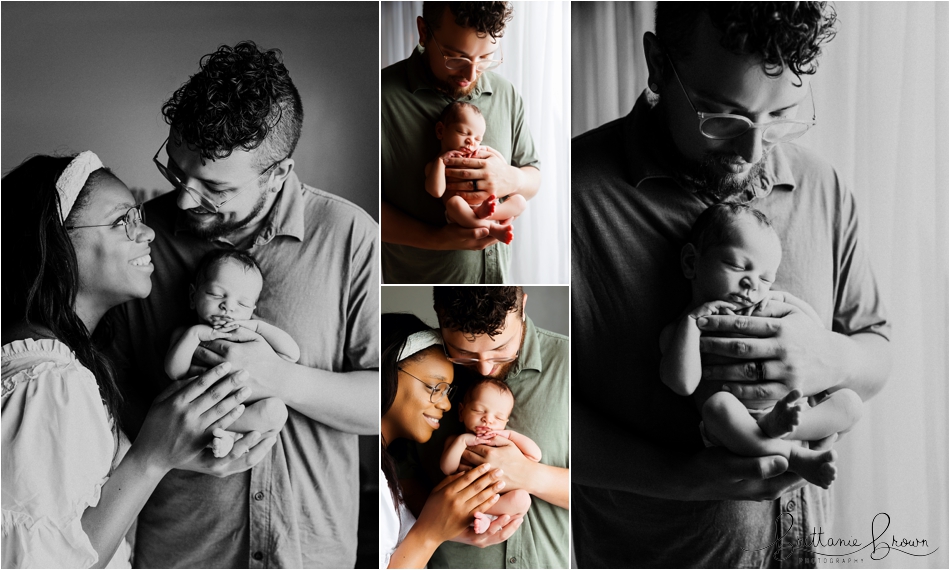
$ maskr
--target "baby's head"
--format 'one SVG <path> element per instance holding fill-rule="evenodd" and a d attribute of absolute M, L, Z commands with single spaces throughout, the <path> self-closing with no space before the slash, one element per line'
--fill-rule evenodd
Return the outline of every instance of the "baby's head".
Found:
<path fill-rule="evenodd" d="M 201 321 L 207 324 L 217 324 L 212 321 L 229 320 L 246 320 L 251 318 L 263 286 L 262 272 L 253 257 L 240 251 L 223 249 L 210 252 L 200 262 L 191 289 L 190 302 L 191 308 L 195 309 Z"/>
<path fill-rule="evenodd" d="M 506 383 L 500 380 L 491 378 L 482 378 L 468 389 L 459 408 L 460 419 L 469 433 L 475 433 L 477 427 L 483 427 L 493 431 L 505 429 L 514 405 L 514 395 Z"/>
<path fill-rule="evenodd" d="M 455 101 L 446 106 L 442 112 L 436 125 L 436 134 L 441 143 L 441 153 L 453 150 L 461 150 L 472 154 L 479 148 L 486 130 L 486 122 L 477 106 L 467 102 Z"/>
<path fill-rule="evenodd" d="M 743 308 L 760 302 L 770 289 L 781 261 L 782 253 L 780 240 L 765 215 L 749 206 L 733 204 L 717 204 L 704 211 L 696 220 L 690 232 L 688 242 L 683 248 L 681 254 L 681 266 L 685 276 L 692 281 L 692 299 L 695 304 L 718 300 L 728 301 Z"/>

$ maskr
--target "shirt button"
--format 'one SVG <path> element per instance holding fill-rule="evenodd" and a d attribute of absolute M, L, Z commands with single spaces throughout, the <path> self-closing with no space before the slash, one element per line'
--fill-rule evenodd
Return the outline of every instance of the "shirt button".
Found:
<path fill-rule="evenodd" d="M 793 500 L 788 502 L 786 506 L 786 510 L 790 512 L 791 511 L 795 510 L 796 506 L 796 504 Z"/>
<path fill-rule="evenodd" d="M 255 493 L 253 497 L 254 497 L 255 500 L 260 501 L 264 499 L 264 493 L 259 491 L 260 492 Z"/>
<path fill-rule="evenodd" d="M 264 554 L 262 552 L 258 551 L 254 552 L 252 556 L 255 560 L 259 561 L 263 559 L 264 558 Z"/>
<path fill-rule="evenodd" d="M 517 558 L 516 557 L 512 557 L 510 558 L 509 559 L 509 563 L 514 564 L 517 562 Z"/>
<path fill-rule="evenodd" d="M 487 256 L 492 256 L 493 254 L 493 250 L 489 249 L 487 252 Z"/>

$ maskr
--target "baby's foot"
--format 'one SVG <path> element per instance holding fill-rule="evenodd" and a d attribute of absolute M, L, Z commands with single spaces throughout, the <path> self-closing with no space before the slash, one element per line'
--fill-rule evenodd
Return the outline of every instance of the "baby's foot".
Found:
<path fill-rule="evenodd" d="M 225 432 L 225 434 L 221 436 L 215 436 L 212 441 L 211 446 L 214 456 L 218 458 L 227 456 L 232 450 L 235 440 L 233 436 L 229 432 Z"/>
<path fill-rule="evenodd" d="M 493 224 L 489 229 L 489 235 L 501 242 L 509 245 L 513 239 L 513 230 L 511 225 L 502 226 L 497 224 Z"/>
<path fill-rule="evenodd" d="M 800 447 L 794 447 L 789 460 L 789 470 L 800 475 L 809 482 L 826 489 L 830 487 L 836 477 L 837 469 L 834 463 L 837 459 L 835 450 L 816 451 Z"/>
<path fill-rule="evenodd" d="M 492 196 L 486 200 L 479 206 L 473 209 L 474 212 L 477 218 L 482 219 L 490 217 L 495 211 L 497 203 L 496 196 Z"/>
<path fill-rule="evenodd" d="M 772 438 L 783 438 L 789 435 L 799 425 L 802 412 L 801 404 L 795 403 L 803 396 L 799 390 L 793 390 L 774 405 L 772 410 L 758 420 L 758 424 L 765 434 Z"/>
<path fill-rule="evenodd" d="M 490 515 L 484 514 L 479 512 L 475 512 L 474 515 L 475 519 L 473 523 L 474 531 L 477 534 L 481 534 L 485 533 L 488 529 L 493 519 Z"/>

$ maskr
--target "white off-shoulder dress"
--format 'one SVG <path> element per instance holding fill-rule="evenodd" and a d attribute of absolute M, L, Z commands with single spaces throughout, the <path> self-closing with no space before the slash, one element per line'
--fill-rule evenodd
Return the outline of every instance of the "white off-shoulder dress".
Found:
<path fill-rule="evenodd" d="M 2 346 L 2 445 L 0 451 L 2 458 L 2 568 L 85 568 L 97 563 L 98 557 L 81 525 L 84 509 L 98 504 L 102 486 L 108 478 L 112 466 L 129 446 L 123 435 L 113 431 L 110 417 L 103 403 L 93 374 L 78 361 L 66 345 L 56 340 L 27 339 Z M 108 568 L 130 568 L 131 549 L 124 539 L 109 564 Z"/>
<path fill-rule="evenodd" d="M 379 475 L 379 569 L 388 568 L 391 556 L 396 548 L 402 541 L 416 521 L 416 519 L 404 504 L 400 504 L 399 512 L 397 512 L 385 475 L 380 468 Z"/>

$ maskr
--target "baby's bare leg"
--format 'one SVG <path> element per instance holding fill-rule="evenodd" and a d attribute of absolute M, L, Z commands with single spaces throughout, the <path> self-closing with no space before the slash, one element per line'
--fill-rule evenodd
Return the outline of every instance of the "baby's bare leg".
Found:
<path fill-rule="evenodd" d="M 718 445 L 722 445 L 736 454 L 751 457 L 759 457 L 771 455 L 782 455 L 789 460 L 789 470 L 799 474 L 811 483 L 827 488 L 836 477 L 836 469 L 833 463 L 836 456 L 834 450 L 822 451 L 810 450 L 790 441 L 768 437 L 742 403 L 728 392 L 718 392 L 709 398 L 703 406 L 702 415 L 708 438 Z"/>
<path fill-rule="evenodd" d="M 521 194 L 511 194 L 506 198 L 504 202 L 499 202 L 491 216 L 492 220 L 504 220 L 519 216 L 523 213 L 527 205 L 526 199 Z"/>
<path fill-rule="evenodd" d="M 471 228 L 485 227 L 489 229 L 489 235 L 502 242 L 508 244 L 513 238 L 513 232 L 510 225 L 503 226 L 488 219 L 482 219 L 477 216 L 471 207 L 460 196 L 454 196 L 445 202 L 448 218 L 462 227 Z"/>
<path fill-rule="evenodd" d="M 793 431 L 790 437 L 794 439 L 806 441 L 818 440 L 836 433 L 844 433 L 850 430 L 861 417 L 863 409 L 863 401 L 853 390 L 843 389 L 831 393 L 829 397 L 815 406 L 803 411 L 800 423 Z"/>
<path fill-rule="evenodd" d="M 479 512 L 475 513 L 474 529 L 477 534 L 484 533 L 488 528 L 494 519 L 503 515 L 508 515 L 512 517 L 519 516 L 526 514 L 531 505 L 531 501 L 530 494 L 523 489 L 519 489 L 502 494 L 497 502 L 489 509 L 484 514 Z"/>
<path fill-rule="evenodd" d="M 229 431 L 242 433 L 257 431 L 263 435 L 269 432 L 275 432 L 280 430 L 286 422 L 288 414 L 286 405 L 279 398 L 265 398 L 246 406 L 244 413 L 228 428 Z"/>

